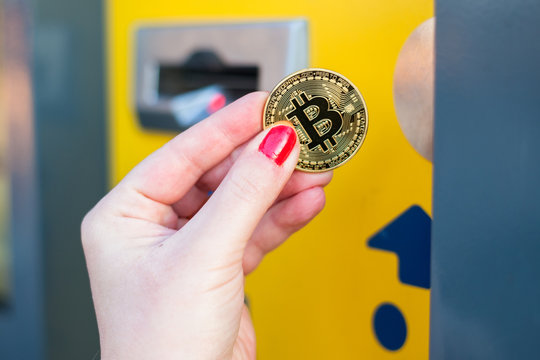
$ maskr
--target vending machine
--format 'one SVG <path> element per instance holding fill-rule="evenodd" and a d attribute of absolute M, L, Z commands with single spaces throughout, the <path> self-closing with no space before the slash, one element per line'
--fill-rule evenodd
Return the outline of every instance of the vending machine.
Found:
<path fill-rule="evenodd" d="M 7 0 L 3 2 L 4 71 L 5 94 L 23 94 L 11 99 L 5 113 L 10 132 L 8 148 L 10 168 L 3 173 L 2 186 L 14 195 L 0 215 L 8 235 L 4 236 L 1 281 L 0 346 L 10 358 L 67 359 L 98 356 L 98 336 L 79 233 L 81 217 L 141 160 L 183 130 L 244 95 L 257 90 L 271 91 L 285 76 L 305 68 L 325 68 L 342 74 L 358 87 L 365 101 L 370 120 L 364 145 L 351 161 L 334 171 L 333 181 L 326 189 L 326 207 L 315 220 L 266 257 L 258 269 L 247 277 L 246 292 L 257 336 L 257 353 L 259 359 L 427 359 L 429 346 L 431 213 L 432 203 L 432 162 L 416 151 L 399 124 L 393 97 L 394 72 L 400 51 L 413 30 L 434 15 L 434 2 L 425 0 L 384 2 L 372 1 L 275 1 L 271 3 L 237 1 L 180 2 L 167 0 L 143 1 L 112 0 L 76 3 L 63 0 Z"/>
<path fill-rule="evenodd" d="M 120 0 L 90 1 L 50 0 L 5 0 L 0 3 L 0 359 L 98 359 L 99 339 L 80 236 L 81 218 L 142 159 L 181 132 L 250 91 L 270 91 L 287 75 L 305 68 L 323 68 L 340 73 L 358 87 L 365 101 L 369 121 L 364 143 L 353 159 L 334 171 L 333 180 L 326 188 L 326 207 L 317 218 L 267 257 L 246 280 L 246 294 L 257 336 L 258 359 L 527 359 L 538 358 L 540 250 L 540 149 L 538 120 L 540 85 L 538 27 L 540 3 L 523 0 L 437 0 L 399 0 L 388 2 L 362 0 L 245 2 L 240 0 L 199 2 Z"/>
<path fill-rule="evenodd" d="M 182 3 L 164 0 L 150 2 L 110 0 L 105 3 L 106 14 L 109 184 L 113 186 L 136 164 L 175 135 L 206 116 L 215 94 L 224 94 L 226 104 L 251 91 L 260 90 L 270 91 L 286 76 L 298 70 L 311 67 L 324 68 L 343 74 L 359 88 L 366 102 L 369 122 L 365 143 L 353 160 L 335 170 L 332 182 L 326 189 L 327 203 L 322 213 L 308 226 L 293 236 L 281 247 L 266 258 L 256 271 L 247 278 L 246 290 L 257 335 L 259 359 L 427 359 L 429 339 L 429 267 L 432 164 L 411 147 L 398 123 L 393 100 L 393 74 L 400 50 L 415 27 L 433 16 L 433 2 L 421 0 L 392 2 L 348 1 L 334 4 L 320 1 L 278 1 L 271 3 L 211 0 L 204 3 Z"/>

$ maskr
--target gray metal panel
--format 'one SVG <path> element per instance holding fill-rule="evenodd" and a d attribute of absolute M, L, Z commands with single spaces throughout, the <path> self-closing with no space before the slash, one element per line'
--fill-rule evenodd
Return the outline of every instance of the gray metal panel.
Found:
<path fill-rule="evenodd" d="M 0 310 L 0 358 L 8 360 L 13 359 L 43 359 L 45 337 L 43 332 L 44 324 L 42 257 L 42 247 L 39 229 L 39 195 L 36 174 L 36 166 L 34 136 L 35 129 L 32 115 L 31 78 L 30 71 L 31 51 L 30 46 L 31 2 L 26 0 L 5 0 L 0 6 L 0 38 L 0 53 L 1 59 L 0 80 L 5 88 L 11 90 L 2 93 L 4 108 L 0 109 L 9 129 L 8 151 L 11 193 L 10 210 L 10 225 L 11 272 L 12 292 L 6 307 Z"/>
<path fill-rule="evenodd" d="M 432 250 L 431 339 L 430 351 L 432 359 L 538 359 L 540 334 L 540 64 L 540 2 L 527 0 L 438 0 L 437 4 L 436 61 L 433 237 Z"/>
<path fill-rule="evenodd" d="M 0 53 L 3 57 L 2 80 L 9 91 L 1 92 L 5 99 L 3 113 L 9 122 L 10 132 L 9 146 L 12 198 L 11 218 L 13 266 L 13 295 L 7 307 L 0 312 L 0 359 L 92 359 L 99 348 L 97 329 L 80 238 L 80 223 L 83 216 L 106 191 L 105 155 L 103 3 L 99 1 L 74 2 L 70 0 L 4 0 L 1 4 L 3 12 Z"/>
<path fill-rule="evenodd" d="M 96 324 L 85 263 L 80 238 L 80 223 L 84 215 L 106 192 L 105 155 L 105 110 L 103 1 L 39 0 L 34 5 L 33 67 L 36 133 L 41 201 L 43 248 L 44 263 L 46 359 L 92 359 L 99 347 Z"/>

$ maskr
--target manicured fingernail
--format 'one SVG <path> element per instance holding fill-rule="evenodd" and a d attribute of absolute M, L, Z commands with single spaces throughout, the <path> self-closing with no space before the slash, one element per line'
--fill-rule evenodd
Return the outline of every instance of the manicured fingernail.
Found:
<path fill-rule="evenodd" d="M 286 160 L 296 144 L 296 138 L 297 138 L 295 130 L 291 127 L 286 125 L 278 125 L 271 128 L 259 146 L 259 151 L 272 160 L 278 165 L 282 165 Z"/>

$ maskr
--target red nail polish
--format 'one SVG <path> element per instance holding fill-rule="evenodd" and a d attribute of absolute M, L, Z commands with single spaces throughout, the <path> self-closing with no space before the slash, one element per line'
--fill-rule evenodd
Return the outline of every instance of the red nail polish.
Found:
<path fill-rule="evenodd" d="M 259 151 L 272 160 L 278 165 L 282 165 L 286 160 L 296 144 L 296 132 L 292 127 L 284 125 L 278 125 L 271 128 L 259 146 Z"/>

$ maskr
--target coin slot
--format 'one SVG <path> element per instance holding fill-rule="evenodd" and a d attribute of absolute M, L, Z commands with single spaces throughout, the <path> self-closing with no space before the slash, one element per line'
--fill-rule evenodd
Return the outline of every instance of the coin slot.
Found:
<path fill-rule="evenodd" d="M 219 56 L 210 50 L 198 50 L 191 55 L 183 64 L 161 64 L 159 68 L 158 87 L 158 91 L 161 96 L 173 96 L 200 89 L 209 86 L 220 86 L 227 94 L 230 99 L 236 99 L 256 90 L 259 76 L 259 68 L 255 65 L 230 65 L 221 60 Z"/>
<path fill-rule="evenodd" d="M 226 64 L 214 51 L 202 49 L 194 51 L 184 62 L 179 64 L 167 63 L 160 64 L 158 68 L 157 87 L 157 98 L 169 101 L 171 111 L 167 113 L 146 112 L 139 108 L 139 116 L 143 126 L 153 128 L 175 130 L 183 130 L 202 120 L 214 112 L 237 99 L 249 93 L 258 90 L 259 70 L 258 66 L 251 64 Z"/>
<path fill-rule="evenodd" d="M 271 90 L 278 81 L 285 76 L 308 66 L 308 35 L 307 22 L 303 19 L 291 19 L 284 21 L 262 21 L 231 23 L 175 23 L 165 26 L 141 26 L 136 29 L 135 63 L 134 100 L 133 105 L 138 123 L 146 129 L 169 130 L 176 132 L 184 130 L 235 100 L 250 92 L 260 90 Z M 272 44 L 271 49 L 267 45 Z"/>

